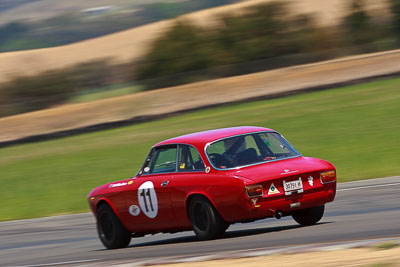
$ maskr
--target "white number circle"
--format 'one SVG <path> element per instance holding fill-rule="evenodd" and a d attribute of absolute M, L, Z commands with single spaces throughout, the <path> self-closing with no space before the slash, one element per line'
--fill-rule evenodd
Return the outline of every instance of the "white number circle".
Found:
<path fill-rule="evenodd" d="M 158 208 L 158 203 L 156 193 L 154 188 L 154 184 L 150 181 L 148 181 L 144 183 L 138 188 L 138 198 L 140 207 L 143 212 L 146 216 L 150 218 L 154 218 L 157 216 Z"/>

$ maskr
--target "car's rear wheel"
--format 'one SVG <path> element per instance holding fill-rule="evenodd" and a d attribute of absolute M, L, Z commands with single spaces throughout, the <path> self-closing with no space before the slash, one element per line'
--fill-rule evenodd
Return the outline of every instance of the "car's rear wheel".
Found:
<path fill-rule="evenodd" d="M 304 226 L 316 224 L 323 217 L 325 205 L 321 205 L 323 206 L 319 206 L 300 210 L 296 211 L 292 214 L 293 219 L 298 223 L 301 225 L 306 225 Z"/>
<path fill-rule="evenodd" d="M 113 211 L 111 207 L 106 204 L 102 204 L 99 208 L 97 212 L 97 229 L 99 237 L 101 241 L 106 248 L 111 249 L 123 248 L 128 246 L 131 240 L 131 233 L 127 231 Z"/>
<path fill-rule="evenodd" d="M 208 240 L 217 238 L 223 235 L 226 230 L 230 225 L 224 221 L 207 198 L 199 196 L 195 196 L 190 202 L 189 211 L 189 216 L 192 226 L 194 232 L 199 240 Z"/>

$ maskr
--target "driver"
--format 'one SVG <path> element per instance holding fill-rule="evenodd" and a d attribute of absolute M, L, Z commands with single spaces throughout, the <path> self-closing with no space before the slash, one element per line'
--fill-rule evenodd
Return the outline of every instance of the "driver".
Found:
<path fill-rule="evenodd" d="M 228 163 L 229 167 L 233 167 L 237 165 L 237 162 L 239 157 L 239 153 L 244 151 L 246 149 L 246 145 L 245 140 L 242 136 L 238 136 L 238 137 L 229 138 L 224 140 L 225 149 L 224 156 L 229 164 Z"/>

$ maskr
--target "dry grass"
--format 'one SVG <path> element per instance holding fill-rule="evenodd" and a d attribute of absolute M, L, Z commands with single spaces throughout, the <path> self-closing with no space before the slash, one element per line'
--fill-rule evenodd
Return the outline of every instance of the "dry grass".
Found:
<path fill-rule="evenodd" d="M 124 62 L 137 59 L 143 56 L 149 48 L 152 41 L 156 38 L 171 25 L 171 21 L 163 21 L 139 27 L 113 34 L 69 45 L 57 47 L 34 50 L 3 53 L 0 54 L 0 82 L 11 79 L 17 75 L 32 75 L 46 70 L 57 69 L 88 61 L 104 58 L 110 58 L 116 62 Z M 348 4 L 348 0 L 328 0 L 324 1 L 316 0 L 290 0 L 294 9 L 298 12 L 316 13 L 318 20 L 321 25 L 327 25 L 336 23 L 343 13 Z M 218 14 L 229 13 L 242 12 L 245 7 L 256 4 L 273 1 L 271 0 L 250 0 L 239 3 L 196 12 L 184 16 L 181 18 L 192 20 L 196 23 L 202 25 L 213 25 Z M 368 0 L 367 2 L 371 8 L 384 7 L 384 0 Z"/>
<path fill-rule="evenodd" d="M 102 37 L 92 39 L 68 45 L 58 47 L 21 51 L 2 53 L 0 55 L 0 82 L 10 79 L 17 75 L 32 75 L 47 70 L 58 69 L 85 62 L 103 58 L 109 58 L 117 62 L 123 62 L 143 56 L 152 41 L 156 37 L 170 25 L 171 21 L 163 21 L 112 34 Z"/>
<path fill-rule="evenodd" d="M 352 1 L 344 0 L 327 0 L 323 1 L 319 0 L 248 0 L 239 3 L 200 11 L 183 16 L 183 17 L 194 21 L 198 24 L 205 26 L 207 26 L 211 23 L 215 22 L 216 15 L 225 14 L 241 14 L 247 7 L 268 2 L 279 1 L 288 2 L 293 10 L 298 13 L 314 14 L 316 17 L 316 22 L 321 26 L 335 25 L 341 19 L 348 9 Z M 382 10 L 383 13 L 387 7 L 387 2 L 384 0 L 366 0 L 365 3 L 367 10 Z"/>
<path fill-rule="evenodd" d="M 364 55 L 312 64 L 304 65 L 221 79 L 207 81 L 112 98 L 86 103 L 64 105 L 50 109 L 12 116 L 0 119 L 0 141 L 12 140 L 28 136 L 81 127 L 105 122 L 116 121 L 146 115 L 164 114 L 214 104 L 218 104 L 269 95 L 278 94 L 310 87 L 336 83 L 373 76 L 396 72 L 400 72 L 400 50 Z"/>
<path fill-rule="evenodd" d="M 209 266 L 207 267 L 219 266 L 242 267 L 242 266 L 251 267 L 267 266 L 270 267 L 304 267 L 313 266 L 326 267 L 349 266 L 391 266 L 393 267 L 400 266 L 400 248 L 396 248 L 388 250 L 375 251 L 369 248 L 364 248 L 360 249 L 350 249 L 326 252 L 313 252 L 297 254 L 281 255 L 276 255 L 260 257 L 250 258 L 230 259 L 199 262 L 181 263 L 177 264 L 157 265 L 159 267 L 196 267 Z"/>

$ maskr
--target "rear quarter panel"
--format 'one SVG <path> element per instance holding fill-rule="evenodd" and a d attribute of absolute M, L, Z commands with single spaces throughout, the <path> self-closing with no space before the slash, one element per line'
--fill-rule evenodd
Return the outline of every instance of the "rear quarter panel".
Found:
<path fill-rule="evenodd" d="M 232 222 L 237 220 L 239 215 L 244 213 L 239 210 L 241 209 L 245 209 L 245 205 L 242 206 L 239 204 L 246 200 L 244 196 L 244 183 L 242 179 L 233 177 L 230 172 L 227 173 L 214 171 L 213 173 L 179 173 L 174 176 L 173 183 L 172 205 L 177 222 L 180 224 L 179 227 L 190 227 L 190 223 L 187 211 L 190 204 L 190 199 L 196 195 L 201 195 L 207 197 L 225 221 Z"/>

